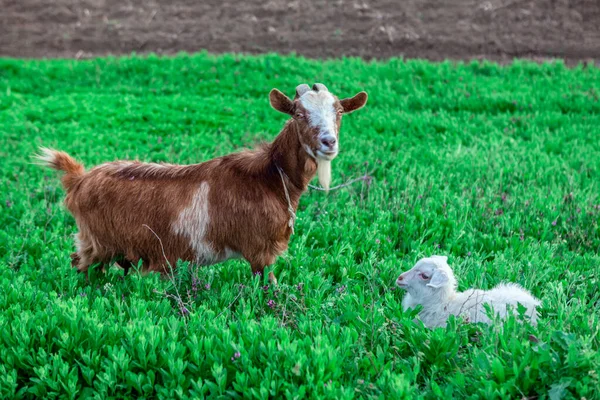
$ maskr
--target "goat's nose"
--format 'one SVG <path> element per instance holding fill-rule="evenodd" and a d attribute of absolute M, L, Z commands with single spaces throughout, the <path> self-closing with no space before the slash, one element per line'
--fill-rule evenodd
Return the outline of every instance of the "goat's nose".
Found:
<path fill-rule="evenodd" d="M 335 138 L 336 137 L 330 136 L 326 137 L 321 138 L 321 140 L 322 144 L 330 148 L 333 148 L 337 142 Z"/>
<path fill-rule="evenodd" d="M 403 276 L 399 276 L 397 280 L 399 281 L 399 282 L 404 280 L 404 277 Z"/>

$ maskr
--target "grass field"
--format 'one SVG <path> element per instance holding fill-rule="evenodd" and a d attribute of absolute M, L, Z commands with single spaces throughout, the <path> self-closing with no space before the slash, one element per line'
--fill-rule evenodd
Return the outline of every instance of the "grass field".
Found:
<path fill-rule="evenodd" d="M 517 62 L 507 68 L 488 63 L 458 64 L 395 60 L 373 64 L 354 59 L 321 62 L 273 55 L 255 57 L 198 55 L 192 56 L 104 59 L 77 62 L 0 60 L 0 227 L 0 398 L 178 397 L 333 398 L 599 398 L 600 240 L 600 69 Z M 95 270 L 88 280 L 70 267 L 75 221 L 65 210 L 58 173 L 33 165 L 31 157 L 41 145 L 68 151 L 87 166 L 122 158 L 181 163 L 199 162 L 274 138 L 286 119 L 268 104 L 268 91 L 275 86 L 290 95 L 298 83 L 324 82 L 336 95 L 349 96 L 364 88 L 370 95 L 367 107 L 343 119 L 340 154 L 333 164 L 334 185 L 368 172 L 374 178 L 327 194 L 310 190 L 301 200 L 295 234 L 287 253 L 273 266 L 280 283 L 276 289 L 251 276 L 249 265 L 242 261 L 188 270 L 170 280 L 153 275 L 142 277 L 112 267 L 105 276 Z M 420 257 L 432 254 L 446 254 L 458 277 L 460 290 L 472 287 L 490 288 L 501 281 L 519 282 L 544 302 L 537 328 L 514 320 L 488 327 L 450 321 L 446 329 L 428 330 L 401 309 L 402 292 L 395 289 L 394 280 Z"/>

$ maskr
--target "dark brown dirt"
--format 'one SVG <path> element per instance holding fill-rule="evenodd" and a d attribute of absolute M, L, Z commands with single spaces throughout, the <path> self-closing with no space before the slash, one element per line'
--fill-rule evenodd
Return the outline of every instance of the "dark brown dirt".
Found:
<path fill-rule="evenodd" d="M 506 62 L 517 56 L 536 59 L 563 58 L 570 64 L 583 60 L 600 60 L 600 0 L 321 0 L 220 0 L 0 0 L 0 56 L 25 57 L 89 57 L 99 55 L 155 52 L 170 54 L 180 51 L 240 52 L 259 53 L 274 51 L 281 53 L 295 52 L 309 57 L 322 58 L 344 56 L 359 56 L 367 58 L 385 58 L 395 56 L 425 58 L 433 60 L 486 58 Z"/>

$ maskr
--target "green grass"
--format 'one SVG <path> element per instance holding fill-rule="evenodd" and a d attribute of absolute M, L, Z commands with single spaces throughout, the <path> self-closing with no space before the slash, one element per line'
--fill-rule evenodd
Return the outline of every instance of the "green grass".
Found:
<path fill-rule="evenodd" d="M 168 58 L 114 58 L 85 61 L 38 61 L 0 60 L 0 370 L 0 398 L 177 397 L 336 398 L 599 398 L 600 232 L 600 69 L 519 62 L 503 68 L 491 63 L 459 64 L 396 60 L 374 63 L 353 59 L 321 62 L 273 55 L 257 57 L 197 55 Z M 286 119 L 268 104 L 268 91 L 274 86 L 291 95 L 297 83 L 323 82 L 335 93 L 346 97 L 364 89 L 371 95 L 367 107 L 343 119 L 340 154 L 334 162 L 334 185 L 372 170 L 373 180 L 329 193 L 310 191 L 301 199 L 296 228 L 288 251 L 273 267 L 281 285 L 275 289 L 252 277 L 249 266 L 241 260 L 184 272 L 171 280 L 133 274 L 126 277 L 114 267 L 105 276 L 94 271 L 88 281 L 70 267 L 75 220 L 65 211 L 58 173 L 32 165 L 31 156 L 40 145 L 66 150 L 88 166 L 122 158 L 183 163 L 199 162 L 274 138 Z M 536 328 L 513 320 L 488 327 L 450 321 L 448 328 L 428 330 L 401 309 L 402 292 L 394 289 L 395 278 L 419 258 L 431 254 L 446 254 L 458 277 L 460 290 L 470 287 L 490 288 L 502 281 L 519 282 L 543 300 L 541 321 Z M 176 299 L 177 293 L 185 303 L 186 313 Z"/>

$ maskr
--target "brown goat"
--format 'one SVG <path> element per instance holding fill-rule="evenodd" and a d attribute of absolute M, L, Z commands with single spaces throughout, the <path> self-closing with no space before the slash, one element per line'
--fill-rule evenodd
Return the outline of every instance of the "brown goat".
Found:
<path fill-rule="evenodd" d="M 46 166 L 66 172 L 61 180 L 67 192 L 65 204 L 75 218 L 79 231 L 76 236 L 77 252 L 72 254 L 72 265 L 84 273 L 92 263 L 107 263 L 118 258 L 125 270 L 142 260 L 144 271 L 169 272 L 168 265 L 174 268 L 178 259 L 189 261 L 201 265 L 208 265 L 241 256 L 249 262 L 254 274 L 262 274 L 266 266 L 273 264 L 277 256 L 287 249 L 300 196 L 318 170 L 320 183 L 328 189 L 330 177 L 330 162 L 338 153 L 339 129 L 342 115 L 364 107 L 368 95 L 363 91 L 351 98 L 340 100 L 329 92 L 323 84 L 315 84 L 312 89 L 304 83 L 298 86 L 293 101 L 275 88 L 270 93 L 270 104 L 277 110 L 292 116 L 272 143 L 264 145 L 256 150 L 232 154 L 194 165 L 174 165 L 119 161 L 102 164 L 85 173 L 83 167 L 66 153 L 43 148 L 39 158 Z M 271 271 L 269 279 L 277 282 Z"/>

